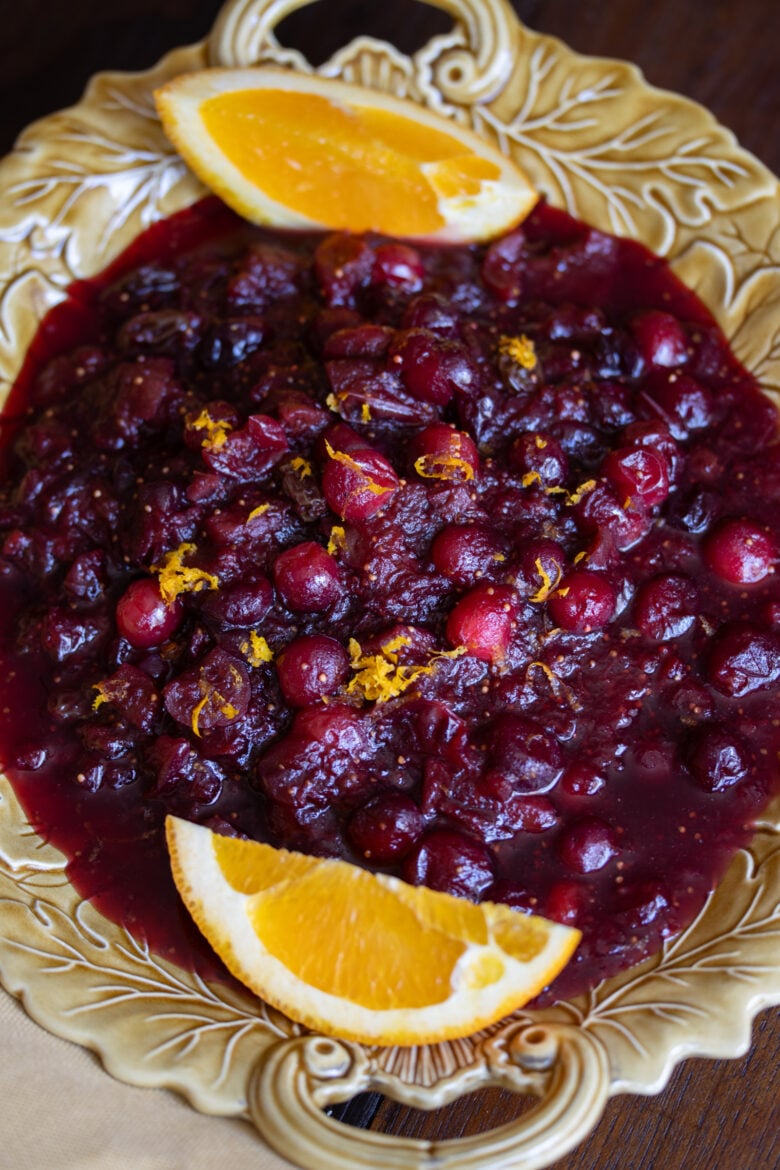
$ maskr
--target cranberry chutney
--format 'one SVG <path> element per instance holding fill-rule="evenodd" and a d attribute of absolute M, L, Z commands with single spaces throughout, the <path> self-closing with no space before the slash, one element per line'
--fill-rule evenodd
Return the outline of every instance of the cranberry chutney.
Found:
<path fill-rule="evenodd" d="M 414 246 L 371 237 L 282 233 L 246 226 L 213 198 L 150 230 L 102 277 L 79 285 L 45 320 L 4 413 L 4 480 L 0 490 L 1 758 L 33 826 L 66 853 L 74 886 L 155 950 L 212 975 L 217 965 L 178 905 L 161 830 L 166 812 L 305 852 L 340 857 L 468 898 L 498 900 L 581 928 L 579 952 L 543 999 L 573 994 L 648 955 L 691 920 L 776 788 L 780 742 L 780 456 L 775 408 L 733 356 L 706 308 L 648 251 L 541 204 L 518 230 L 486 247 Z"/>

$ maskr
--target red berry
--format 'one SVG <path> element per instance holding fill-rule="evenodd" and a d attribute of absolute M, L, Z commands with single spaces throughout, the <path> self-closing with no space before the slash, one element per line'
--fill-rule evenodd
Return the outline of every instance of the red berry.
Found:
<path fill-rule="evenodd" d="M 399 331 L 390 352 L 390 366 L 399 370 L 405 388 L 413 398 L 438 406 L 446 406 L 456 392 L 470 393 L 475 387 L 477 378 L 467 351 L 459 342 L 444 339 L 427 330 L 418 329 Z"/>
<path fill-rule="evenodd" d="M 366 859 L 379 864 L 389 863 L 406 855 L 421 834 L 424 826 L 423 814 L 410 796 L 399 792 L 389 792 L 376 797 L 354 812 L 348 824 L 347 835 L 356 852 Z"/>
<path fill-rule="evenodd" d="M 568 459 L 558 440 L 543 432 L 529 431 L 522 434 L 515 439 L 508 453 L 508 459 L 513 468 L 530 479 L 531 483 L 537 482 L 543 487 L 560 485 L 564 483 L 568 470 Z"/>
<path fill-rule="evenodd" d="M 608 544 L 621 551 L 628 549 L 646 534 L 651 524 L 651 519 L 642 501 L 638 499 L 628 500 L 625 496 L 619 497 L 612 486 L 605 481 L 600 481 L 593 489 L 588 491 L 576 505 L 574 510 L 578 524 L 584 533 L 608 537 Z"/>
<path fill-rule="evenodd" d="M 560 785 L 561 789 L 571 796 L 580 797 L 595 795 L 605 787 L 606 781 L 597 769 L 587 763 L 577 762 L 566 768 L 561 778 Z"/>
<path fill-rule="evenodd" d="M 329 335 L 323 346 L 323 356 L 328 359 L 339 358 L 380 356 L 386 352 L 392 340 L 394 332 L 390 327 L 367 323 L 338 330 Z"/>
<path fill-rule="evenodd" d="M 613 831 L 608 824 L 596 817 L 585 817 L 565 829 L 558 843 L 558 851 L 562 861 L 571 869 L 582 874 L 594 872 L 603 868 L 618 852 Z"/>
<path fill-rule="evenodd" d="M 501 301 L 512 302 L 516 300 L 522 290 L 522 272 L 526 249 L 526 238 L 522 229 L 517 229 L 490 245 L 486 251 L 482 266 L 482 277 L 489 290 Z"/>
<path fill-rule="evenodd" d="M 780 679 L 780 635 L 746 622 L 736 622 L 722 626 L 711 642 L 707 673 L 709 681 L 722 693 L 732 697 L 737 697 L 774 687 Z"/>
<path fill-rule="evenodd" d="M 414 885 L 424 885 L 432 889 L 477 901 L 493 883 L 494 875 L 492 858 L 486 847 L 472 838 L 453 830 L 439 829 L 428 833 L 422 838 L 412 854 L 406 860 L 403 872 L 404 879 Z"/>
<path fill-rule="evenodd" d="M 162 598 L 157 580 L 153 578 L 144 578 L 131 583 L 117 603 L 116 614 L 117 625 L 120 635 L 138 649 L 145 649 L 157 646 L 171 637 L 181 623 L 184 613 L 182 604 L 177 597 L 169 606 Z"/>
<path fill-rule="evenodd" d="M 704 539 L 702 551 L 705 562 L 720 578 L 734 584 L 751 584 L 763 580 L 772 570 L 777 554 L 773 541 L 765 531 L 749 520 L 736 518 L 721 521 Z"/>
<path fill-rule="evenodd" d="M 585 569 L 575 569 L 564 577 L 562 584 L 549 599 L 548 604 L 550 615 L 557 626 L 562 629 L 578 633 L 587 633 L 601 628 L 610 621 L 615 611 L 616 599 L 614 590 L 602 574 Z"/>
<path fill-rule="evenodd" d="M 641 353 L 648 365 L 654 368 L 675 368 L 686 362 L 688 357 L 688 344 L 686 335 L 679 321 L 670 314 L 656 310 L 649 310 L 638 314 L 631 320 L 630 327 Z"/>
<path fill-rule="evenodd" d="M 641 448 L 622 448 L 609 452 L 602 465 L 603 474 L 615 488 L 617 492 L 632 500 L 637 498 L 647 507 L 662 503 L 669 494 L 668 464 L 663 457 L 650 449 Z"/>
<path fill-rule="evenodd" d="M 413 247 L 400 243 L 389 243 L 377 246 L 374 253 L 374 261 L 371 278 L 373 284 L 382 284 L 408 292 L 415 292 L 422 287 L 425 271 L 419 254 Z"/>
<path fill-rule="evenodd" d="M 645 637 L 661 641 L 681 637 L 694 623 L 697 611 L 697 591 L 692 581 L 683 575 L 664 574 L 642 585 L 638 592 L 634 609 L 636 626 Z"/>
<path fill-rule="evenodd" d="M 676 482 L 681 468 L 682 460 L 680 449 L 666 424 L 660 420 L 637 421 L 626 426 L 620 436 L 623 444 L 636 448 L 647 448 L 665 460 L 668 479 L 670 483 Z"/>
<path fill-rule="evenodd" d="M 707 792 L 721 792 L 740 782 L 748 773 L 750 765 L 750 755 L 748 747 L 738 734 L 720 724 L 709 724 L 701 728 L 695 737 L 689 759 L 691 772 L 696 783 Z"/>
<path fill-rule="evenodd" d="M 491 728 L 489 756 L 490 768 L 509 784 L 512 790 L 522 793 L 532 793 L 549 790 L 555 783 L 562 771 L 562 752 L 557 740 L 536 721 L 513 712 L 504 712 L 495 719 Z"/>
<path fill-rule="evenodd" d="M 548 539 L 535 539 L 523 543 L 518 559 L 518 589 L 531 600 L 536 602 L 545 601 L 560 583 L 566 564 L 565 552 L 560 544 Z"/>
<path fill-rule="evenodd" d="M 451 524 L 443 528 L 434 539 L 431 548 L 431 558 L 436 569 L 455 583 L 462 585 L 474 584 L 480 577 L 489 577 L 500 571 L 505 560 L 498 535 L 484 524 Z"/>
<path fill-rule="evenodd" d="M 328 236 L 318 244 L 314 254 L 314 264 L 316 276 L 324 297 L 330 306 L 342 306 L 349 305 L 355 292 L 369 280 L 373 262 L 373 253 L 366 243 L 358 237 L 343 233 L 335 233 Z"/>
<path fill-rule="evenodd" d="M 585 891 L 580 883 L 569 879 L 561 879 L 553 884 L 547 897 L 544 910 L 545 916 L 563 925 L 575 925 L 584 906 L 585 900 Z"/>
<path fill-rule="evenodd" d="M 458 318 L 457 311 L 444 295 L 433 293 L 424 293 L 413 298 L 409 303 L 404 313 L 401 324 L 401 329 L 425 329 L 442 336 L 451 337 L 456 336 L 458 329 Z"/>
<path fill-rule="evenodd" d="M 409 445 L 409 454 L 415 470 L 421 478 L 457 482 L 466 482 L 474 479 L 479 470 L 479 456 L 476 446 L 469 435 L 445 423 L 434 423 L 425 427 L 414 436 Z"/>
<path fill-rule="evenodd" d="M 273 603 L 273 590 L 267 578 L 248 574 L 234 583 L 209 592 L 202 605 L 202 612 L 209 617 L 227 625 L 242 627 L 254 626 L 263 619 Z"/>
<path fill-rule="evenodd" d="M 342 590 L 338 565 L 334 558 L 316 542 L 304 542 L 286 550 L 279 555 L 273 565 L 274 581 L 285 602 L 292 610 L 302 612 L 321 612 L 331 607 L 341 594 Z"/>
<path fill-rule="evenodd" d="M 320 701 L 323 697 L 334 693 L 346 680 L 349 674 L 349 657 L 342 644 L 335 639 L 323 634 L 312 634 L 298 637 L 283 650 L 276 662 L 277 675 L 283 695 L 291 706 L 304 707 Z"/>
<path fill-rule="evenodd" d="M 399 480 L 389 461 L 378 452 L 368 448 L 353 450 L 349 453 L 336 449 L 329 443 L 328 461 L 322 476 L 322 491 L 328 506 L 345 521 L 356 522 L 370 518 L 389 503 L 399 485 Z"/>
<path fill-rule="evenodd" d="M 513 617 L 516 604 L 516 596 L 510 587 L 486 584 L 477 586 L 461 598 L 450 613 L 446 627 L 446 634 L 450 644 L 456 647 L 464 646 L 470 654 L 485 661 L 496 662 L 504 659 L 511 638 Z"/>
<path fill-rule="evenodd" d="M 712 421 L 714 413 L 714 400 L 712 392 L 705 386 L 688 375 L 659 370 L 646 380 L 646 393 L 650 406 L 655 406 L 675 439 L 684 441 L 692 431 L 706 428 Z"/>

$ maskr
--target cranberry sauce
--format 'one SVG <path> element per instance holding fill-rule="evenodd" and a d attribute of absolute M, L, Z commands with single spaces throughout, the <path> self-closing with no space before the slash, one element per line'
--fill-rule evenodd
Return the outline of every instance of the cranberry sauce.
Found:
<path fill-rule="evenodd" d="M 780 467 L 774 408 L 734 358 L 706 310 L 652 254 L 541 205 L 520 229 L 487 247 L 416 247 L 374 238 L 286 234 L 247 227 L 211 200 L 154 229 L 100 279 L 74 287 L 70 301 L 47 317 L 7 408 L 0 510 L 1 756 L 34 827 L 66 853 L 76 888 L 160 952 L 213 971 L 206 948 L 179 910 L 161 832 L 167 811 L 234 833 L 356 862 L 473 899 L 492 899 L 580 926 L 584 939 L 553 993 L 567 996 L 642 958 L 689 922 L 774 791 L 780 738 L 780 590 L 777 579 Z"/>

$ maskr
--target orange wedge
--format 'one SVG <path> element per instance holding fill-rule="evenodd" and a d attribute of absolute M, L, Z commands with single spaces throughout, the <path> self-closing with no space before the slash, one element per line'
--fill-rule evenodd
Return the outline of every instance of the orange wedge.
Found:
<path fill-rule="evenodd" d="M 198 177 L 246 219 L 279 227 L 302 228 L 321 227 L 443 241 L 485 240 L 508 230 L 528 214 L 538 197 L 527 177 L 508 159 L 479 136 L 416 105 L 378 92 L 326 79 L 270 69 L 208 69 L 179 76 L 154 94 L 166 134 Z"/>
<path fill-rule="evenodd" d="M 327 1034 L 379 1045 L 408 1045 L 434 1042 L 469 1035 L 519 1008 L 546 986 L 567 962 L 580 938 L 579 931 L 489 903 L 475 904 L 386 876 L 373 874 L 342 861 L 309 857 L 255 842 L 216 835 L 209 829 L 169 816 L 166 827 L 174 880 L 185 904 L 203 934 L 234 975 L 260 997 L 300 1023 Z"/>

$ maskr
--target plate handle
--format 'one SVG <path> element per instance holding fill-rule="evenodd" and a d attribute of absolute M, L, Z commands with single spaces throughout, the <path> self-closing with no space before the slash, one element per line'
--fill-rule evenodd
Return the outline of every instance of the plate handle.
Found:
<path fill-rule="evenodd" d="M 252 1071 L 247 1089 L 250 1118 L 265 1141 L 281 1154 L 307 1170 L 461 1170 L 541 1170 L 580 1142 L 597 1123 L 609 1095 L 609 1061 L 603 1044 L 583 1029 L 565 1024 L 532 1023 L 514 1021 L 480 1043 L 473 1066 L 432 1088 L 424 1089 L 389 1078 L 376 1067 L 376 1050 L 319 1035 L 306 1035 L 280 1041 L 266 1049 Z M 435 1142 L 397 1137 L 350 1127 L 328 1116 L 323 1109 L 363 1091 L 381 1091 L 404 1104 L 433 1109 L 476 1089 L 490 1086 L 506 1088 L 538 1098 L 538 1104 L 514 1121 L 479 1135 Z"/>
<path fill-rule="evenodd" d="M 460 105 L 491 101 L 500 93 L 512 72 L 521 34 L 520 25 L 508 0 L 422 0 L 454 17 L 454 32 L 432 39 L 415 57 L 430 69 L 433 85 L 447 100 Z M 246 67 L 261 63 L 291 66 L 310 73 L 312 67 L 299 52 L 282 47 L 273 30 L 285 17 L 315 0 L 228 0 L 218 17 L 208 41 L 209 60 L 213 66 Z"/>

